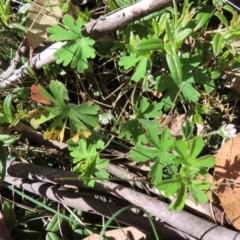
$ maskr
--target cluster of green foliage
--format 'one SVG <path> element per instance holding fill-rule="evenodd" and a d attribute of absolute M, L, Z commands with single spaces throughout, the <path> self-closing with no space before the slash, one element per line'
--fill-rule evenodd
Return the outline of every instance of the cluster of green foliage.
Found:
<path fill-rule="evenodd" d="M 129 157 L 135 162 L 153 162 L 148 176 L 154 186 L 164 193 L 166 197 L 175 196 L 170 206 L 169 210 L 181 210 L 184 206 L 188 190 L 195 203 L 208 201 L 204 191 L 210 188 L 210 184 L 204 180 L 207 176 L 209 168 L 214 167 L 214 155 L 201 155 L 205 142 L 210 139 L 195 135 L 195 123 L 203 123 L 204 116 L 210 116 L 212 112 L 217 112 L 214 101 L 207 105 L 203 105 L 203 100 L 216 92 L 216 82 L 225 71 L 233 69 L 239 64 L 240 58 L 231 43 L 239 38 L 239 15 L 231 6 L 225 5 L 220 1 L 201 1 L 197 5 L 186 0 L 180 5 L 174 4 L 129 25 L 123 29 L 116 32 L 114 39 L 101 45 L 97 40 L 82 35 L 81 30 L 89 17 L 88 11 L 78 13 L 78 18 L 76 22 L 70 14 L 65 14 L 60 25 L 54 25 L 47 29 L 51 41 L 68 41 L 65 45 L 55 53 L 56 63 L 60 66 L 45 67 L 45 74 L 54 78 L 47 86 L 43 84 L 34 84 L 30 86 L 16 87 L 4 100 L 0 110 L 0 123 L 4 126 L 14 126 L 20 121 L 26 121 L 30 119 L 30 124 L 37 129 L 41 126 L 44 131 L 44 139 L 53 140 L 67 141 L 74 166 L 73 170 L 79 173 L 79 177 L 87 187 L 94 186 L 95 179 L 109 179 L 109 175 L 105 170 L 109 163 L 109 159 L 101 157 L 101 153 L 108 145 L 109 135 L 97 131 L 106 125 L 110 132 L 118 137 L 119 144 L 128 143 L 126 147 L 130 148 Z M 99 91 L 93 83 L 92 73 L 96 70 L 96 61 L 106 61 L 110 58 L 118 72 L 125 77 L 129 94 L 127 101 L 131 111 L 128 117 L 116 111 L 110 112 L 99 104 Z M 82 104 L 72 102 L 69 97 L 70 91 L 65 84 L 60 81 L 60 76 L 52 73 L 57 69 L 66 69 L 67 65 L 71 67 L 75 73 L 86 78 L 92 86 L 94 93 L 91 100 L 87 96 Z M 170 130 L 154 120 L 174 110 L 181 111 L 183 105 L 186 110 L 186 114 L 190 117 L 182 128 L 182 139 L 170 135 Z M 11 28 L 13 23 L 9 23 L 10 1 L 0 4 L 1 21 L 4 28 Z M 107 5 L 109 13 L 136 1 L 127 0 L 117 1 L 109 0 Z M 12 144 L 20 139 L 20 135 L 14 136 L 6 134 L 0 134 L 2 152 L 4 153 L 3 144 Z M 1 178 L 4 178 L 6 156 L 2 154 L 1 159 Z M 205 32 L 212 23 L 212 19 L 219 22 L 213 31 Z M 154 93 L 162 94 L 162 98 L 153 97 Z M 227 94 L 225 101 L 232 101 Z M 31 104 L 26 107 L 26 102 L 30 100 Z M 102 79 L 103 85 L 109 79 Z M 49 232 L 53 231 L 49 223 Z M 51 221 L 61 221 L 54 218 Z M 226 16 L 230 16 L 230 21 Z"/>
<path fill-rule="evenodd" d="M 183 129 L 184 135 L 182 141 L 170 136 L 170 129 L 161 130 L 160 125 L 152 120 L 175 107 L 181 100 L 183 104 L 198 103 L 201 97 L 201 91 L 211 94 L 215 89 L 215 80 L 220 77 L 222 68 L 231 67 L 226 60 L 237 55 L 234 49 L 230 44 L 232 40 L 238 36 L 236 13 L 229 5 L 223 8 L 234 16 L 230 26 L 221 11 L 216 10 L 213 6 L 207 5 L 194 9 L 189 2 L 185 1 L 180 13 L 176 4 L 172 7 L 137 22 L 133 23 L 118 33 L 118 39 L 110 44 L 112 48 L 104 54 L 109 55 L 121 51 L 117 61 L 121 72 L 132 70 L 131 81 L 142 84 L 142 93 L 156 91 L 165 94 L 160 102 L 151 102 L 144 96 L 139 103 L 133 104 L 133 117 L 119 127 L 119 136 L 128 140 L 135 146 L 129 155 L 136 162 L 150 161 L 154 162 L 149 174 L 153 184 L 160 190 L 164 190 L 167 197 L 176 194 L 175 200 L 171 203 L 170 209 L 182 209 L 185 201 L 187 189 L 189 190 L 195 202 L 208 201 L 206 197 L 201 190 L 205 190 L 210 187 L 208 183 L 196 180 L 199 175 L 207 176 L 207 169 L 214 166 L 214 158 L 210 156 L 197 157 L 201 152 L 204 142 L 201 136 L 193 138 L 193 127 L 190 122 Z M 93 46 L 95 41 L 82 35 L 80 31 L 85 21 L 80 16 L 75 24 L 72 17 L 68 14 L 62 20 L 63 26 L 55 25 L 48 29 L 51 41 L 69 41 L 66 45 L 55 53 L 58 64 L 69 65 L 80 73 L 90 68 L 89 59 L 95 58 L 98 53 Z M 71 147 L 72 155 L 76 164 L 79 160 L 81 168 L 75 167 L 81 173 L 80 178 L 84 179 L 89 176 L 88 171 L 97 173 L 98 166 L 106 167 L 106 161 L 100 161 L 96 151 L 96 146 L 92 145 L 87 146 L 85 141 L 81 139 L 77 149 L 81 154 L 75 154 L 76 149 Z M 61 122 L 65 122 L 67 117 L 75 119 L 74 124 L 78 124 L 76 119 L 82 118 L 78 110 L 79 117 L 74 117 L 74 111 L 70 112 L 64 108 L 59 108 L 59 104 L 65 105 L 61 91 L 57 90 L 54 95 L 56 105 L 58 110 L 56 114 L 52 114 L 47 120 L 62 114 L 50 127 L 50 134 Z M 223 32 L 221 28 L 204 37 L 203 33 L 213 14 L 217 17 L 225 27 Z M 84 114 L 97 114 L 97 106 L 91 109 L 89 104 L 85 106 L 89 111 Z M 157 64 L 164 66 L 169 70 L 158 75 Z M 168 175 L 172 178 L 163 181 L 163 171 L 166 167 L 168 171 Z M 96 121 L 92 125 L 90 116 L 86 115 L 85 121 L 91 125 L 97 127 Z M 73 130 L 81 129 L 83 125 L 79 123 Z M 212 58 L 217 60 L 215 65 L 211 65 Z M 239 62 L 236 56 L 231 64 Z M 53 112 L 48 108 L 44 107 L 44 111 Z M 109 4 L 110 8 L 114 10 L 114 4 Z M 103 52 L 99 48 L 98 50 L 104 58 Z M 124 40 L 124 46 L 118 43 Z M 39 86 L 38 91 L 45 90 Z M 73 124 L 69 121 L 71 131 Z M 47 115 L 42 113 L 41 118 Z M 62 134 L 60 140 L 64 139 Z M 67 92 L 63 89 L 62 93 Z M 84 165 L 81 161 L 85 160 Z M 53 103 L 54 99 L 49 102 Z"/>

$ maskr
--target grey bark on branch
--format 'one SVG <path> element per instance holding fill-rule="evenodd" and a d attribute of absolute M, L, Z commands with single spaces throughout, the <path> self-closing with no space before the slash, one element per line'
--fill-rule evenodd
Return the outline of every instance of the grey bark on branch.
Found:
<path fill-rule="evenodd" d="M 163 202 L 144 194 L 112 182 L 106 182 L 96 181 L 94 189 L 99 192 L 106 193 L 127 201 L 131 204 L 141 207 L 147 211 L 150 215 L 154 216 L 177 229 L 187 234 L 181 237 L 188 237 L 184 239 L 190 239 L 195 238 L 203 240 L 216 240 L 216 236 L 221 236 L 221 240 L 240 240 L 240 236 L 239 233 L 214 224 L 184 211 L 178 212 L 169 212 L 167 204 Z M 7 161 L 7 174 L 10 175 L 3 180 L 14 185 L 14 182 L 10 181 L 9 177 L 26 179 L 34 181 L 43 181 L 47 183 L 69 185 L 79 187 L 83 187 L 83 183 L 77 179 L 78 175 L 77 173 L 39 166 Z M 24 187 L 24 185 L 19 185 L 20 187 Z"/>
<path fill-rule="evenodd" d="M 157 11 L 173 2 L 171 1 L 173 0 L 141 0 L 137 2 L 114 13 L 101 17 L 98 19 L 90 22 L 85 25 L 82 31 L 82 33 L 92 37 L 98 37 L 104 34 L 124 28 L 124 27 L 133 22 L 142 18 L 143 17 L 147 16 L 152 13 Z M 177 2 L 179 1 L 181 0 L 177 0 Z"/>
<path fill-rule="evenodd" d="M 81 191 L 75 192 L 71 189 L 57 187 L 56 184 L 70 183 L 78 187 L 82 188 L 83 186 L 82 182 L 78 180 L 67 180 L 62 178 L 77 178 L 78 175 L 75 173 L 39 166 L 8 161 L 7 166 L 7 172 L 12 174 L 7 174 L 4 180 L 4 182 L 11 184 L 19 188 L 24 189 L 32 193 L 49 198 L 49 199 L 80 210 L 110 217 L 115 213 L 121 209 L 121 207 L 116 206 L 111 203 L 95 199 L 95 197 L 88 194 L 81 194 Z M 128 210 L 121 214 L 116 219 L 121 223 L 135 227 L 145 233 L 149 232 L 152 230 L 148 219 L 140 215 L 138 215 Z M 189 240 L 193 240 L 196 239 L 174 228 L 163 222 L 154 222 L 155 226 L 160 237 L 167 237 L 168 239 Z M 94 189 L 99 193 L 98 188 L 102 183 L 99 182 Z M 16 175 L 24 177 L 25 178 L 16 177 Z M 14 177 L 10 175 L 15 175 Z"/>
<path fill-rule="evenodd" d="M 172 0 L 140 0 L 140 1 L 120 10 L 101 17 L 98 19 L 90 22 L 86 24 L 82 30 L 82 34 L 96 38 L 100 36 L 120 29 L 128 25 L 128 24 L 159 10 L 164 7 L 172 3 Z M 46 64 L 50 64 L 55 63 L 56 59 L 53 54 L 62 47 L 66 43 L 59 42 L 52 45 L 42 52 L 33 57 L 32 62 L 35 69 L 40 69 Z M 0 90 L 11 86 L 17 81 L 22 80 L 29 75 L 27 69 L 30 65 L 29 61 L 18 69 L 14 71 L 12 75 L 8 76 L 9 69 L 0 75 Z M 7 78 L 4 77 L 7 76 Z"/>

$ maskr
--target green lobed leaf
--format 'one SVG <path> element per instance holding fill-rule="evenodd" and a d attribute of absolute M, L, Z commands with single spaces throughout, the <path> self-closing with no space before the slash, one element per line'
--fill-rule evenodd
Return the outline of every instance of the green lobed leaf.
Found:
<path fill-rule="evenodd" d="M 63 17 L 62 21 L 67 28 L 75 34 L 79 36 L 81 36 L 81 29 L 82 25 L 81 23 L 81 19 L 78 18 L 76 22 L 74 20 L 72 16 L 68 14 L 67 14 Z"/>
<path fill-rule="evenodd" d="M 127 70 L 132 67 L 136 65 L 138 61 L 139 62 L 140 61 L 142 57 L 140 56 L 122 56 L 119 61 L 118 64 L 119 66 L 123 66 L 125 70 Z"/>
<path fill-rule="evenodd" d="M 210 189 L 212 184 L 208 182 L 204 181 L 200 180 L 202 181 L 195 183 L 197 182 L 193 181 L 193 184 L 197 185 L 197 186 L 200 190 L 204 190 L 205 191 Z"/>
<path fill-rule="evenodd" d="M 213 11 L 213 8 L 209 5 L 207 5 L 203 7 L 202 8 L 198 14 L 197 14 L 195 18 L 197 26 L 196 24 L 196 27 L 194 28 L 194 32 L 195 32 L 207 24 L 207 23 L 210 19 Z"/>
<path fill-rule="evenodd" d="M 181 83 L 183 79 L 183 75 L 182 71 L 181 62 L 179 57 L 175 51 L 171 54 L 167 53 L 166 56 L 167 63 L 172 76 L 174 80 L 177 84 L 181 84 Z"/>
<path fill-rule="evenodd" d="M 136 162 L 144 162 L 157 157 L 159 152 L 157 149 L 143 146 L 136 146 L 135 149 L 131 150 L 130 155 L 131 158 Z"/>
<path fill-rule="evenodd" d="M 180 156 L 185 162 L 188 162 L 188 148 L 187 143 L 183 140 L 178 140 L 174 142 L 174 149 Z"/>
<path fill-rule="evenodd" d="M 185 204 L 187 191 L 187 186 L 183 183 L 182 182 L 175 198 L 171 203 L 169 207 L 170 212 L 171 211 L 176 210 L 180 210 L 178 211 L 182 210 Z"/>
<path fill-rule="evenodd" d="M 128 121 L 122 125 L 120 134 L 118 135 L 121 137 L 127 137 L 125 138 L 131 140 L 132 143 L 136 145 L 140 145 L 142 143 L 146 143 L 147 141 L 146 137 L 143 131 L 143 127 L 142 126 L 138 120 L 139 119 L 134 119 Z"/>
<path fill-rule="evenodd" d="M 13 121 L 14 117 L 13 113 L 12 106 L 13 95 L 11 94 L 10 94 L 6 96 L 3 103 L 3 110 L 6 117 L 11 121 Z"/>
<path fill-rule="evenodd" d="M 176 46 L 180 46 L 184 40 L 192 34 L 193 30 L 189 28 L 185 28 L 187 29 L 183 29 L 182 31 L 178 32 L 176 36 L 175 35 L 174 43 Z"/>
<path fill-rule="evenodd" d="M 76 26 L 73 19 L 69 14 L 65 14 L 67 15 L 64 15 L 63 20 L 62 20 L 65 25 L 69 30 L 67 30 L 59 26 L 54 24 L 52 27 L 48 28 L 47 27 L 47 32 L 51 34 L 49 38 L 50 40 L 55 41 L 72 40 L 76 40 L 82 36 L 80 30 L 81 32 L 81 28 L 80 19 L 76 22 Z"/>
<path fill-rule="evenodd" d="M 99 163 L 98 161 L 96 167 L 98 169 L 103 169 L 107 167 L 108 167 L 109 163 L 109 160 L 107 159 L 100 159 Z"/>
<path fill-rule="evenodd" d="M 149 62 L 148 58 L 144 57 L 141 57 L 141 60 L 139 62 L 131 79 L 135 81 L 136 82 L 137 82 L 144 78 L 145 75 L 147 71 L 150 67 L 149 66 Z"/>
<path fill-rule="evenodd" d="M 98 155 L 94 157 L 89 157 L 86 159 L 81 163 L 79 163 L 75 168 L 74 166 L 74 171 L 76 171 L 80 173 L 79 179 L 83 180 L 85 186 L 89 187 L 93 187 L 95 182 L 95 175 L 98 177 L 104 178 L 104 179 L 108 178 L 109 174 L 104 170 L 100 168 L 103 166 L 106 166 L 106 162 L 107 164 L 109 163 L 105 160 L 107 159 L 100 159 Z M 103 160 L 103 164 L 101 163 Z"/>
<path fill-rule="evenodd" d="M 171 184 L 169 184 L 164 193 L 165 198 L 166 197 L 169 197 L 176 193 L 180 187 L 181 186 L 181 182 L 179 181 L 175 181 Z"/>
<path fill-rule="evenodd" d="M 46 231 L 56 232 L 59 231 L 60 228 L 63 221 L 63 218 L 58 215 L 59 214 L 54 214 L 54 215 L 51 219 L 51 220 L 48 224 L 46 228 Z"/>
<path fill-rule="evenodd" d="M 56 105 L 50 107 L 44 106 L 42 107 L 43 111 L 41 111 L 39 115 L 35 116 L 30 122 L 34 127 L 38 127 L 41 124 L 56 117 L 56 120 L 51 124 L 49 129 L 44 133 L 44 138 L 50 140 L 60 139 L 62 142 L 64 135 L 64 131 L 67 120 L 69 118 L 70 132 L 71 136 L 74 141 L 78 141 L 79 137 L 84 139 L 88 138 L 91 134 L 88 128 L 89 126 L 94 127 L 98 127 L 98 118 L 97 114 L 99 107 L 89 102 L 85 103 L 81 105 L 69 104 L 66 102 L 69 100 L 67 88 L 60 82 L 52 80 L 49 87 L 52 94 L 51 96 L 41 85 L 34 86 L 34 90 L 35 94 L 33 98 L 43 103 L 51 104 Z"/>
<path fill-rule="evenodd" d="M 196 205 L 200 202 L 207 202 L 209 200 L 206 194 L 202 192 L 203 191 L 199 189 L 196 185 L 192 184 L 188 185 L 188 188 L 193 199 Z"/>
<path fill-rule="evenodd" d="M 173 78 L 170 75 L 166 74 L 165 75 L 161 75 L 161 76 L 157 78 L 157 82 L 156 87 L 157 91 L 161 93 L 168 89 L 169 88 L 175 83 Z"/>
<path fill-rule="evenodd" d="M 192 142 L 191 141 L 191 146 L 189 154 L 189 159 L 188 157 L 189 162 L 191 162 L 196 159 L 196 158 L 200 153 L 202 150 L 204 146 L 204 142 L 201 136 L 194 138 Z"/>
<path fill-rule="evenodd" d="M 72 60 L 71 67 L 73 68 L 77 67 L 77 71 L 80 73 L 83 73 L 85 69 L 89 68 L 88 67 L 88 63 L 87 59 L 90 58 L 94 58 L 95 56 L 95 51 L 93 47 L 92 47 L 95 42 L 95 41 L 87 37 L 80 39 L 77 44 L 78 46 L 77 50 Z"/>
<path fill-rule="evenodd" d="M 54 54 L 55 57 L 57 57 L 56 63 L 58 64 L 62 63 L 64 67 L 65 66 L 66 66 L 71 62 L 76 50 L 77 50 L 78 46 L 79 45 L 75 42 L 77 41 L 74 41 L 70 42 L 66 45 L 61 48 L 62 49 L 57 50 Z"/>
<path fill-rule="evenodd" d="M 135 117 L 139 119 L 150 118 L 154 118 L 158 117 L 162 115 L 162 110 L 161 112 L 162 106 L 162 104 L 160 103 L 155 102 L 155 101 L 150 104 L 149 100 L 147 98 L 143 97 L 140 102 L 139 107 L 137 105 L 133 105 L 134 114 L 137 116 Z"/>
<path fill-rule="evenodd" d="M 174 30 L 172 29 L 174 29 L 172 25 L 173 25 L 167 17 L 166 22 L 166 34 L 164 38 L 164 42 L 172 42 L 174 39 L 173 32 Z"/>
<path fill-rule="evenodd" d="M 136 50 L 139 51 L 159 51 L 163 50 L 163 45 L 164 47 L 163 41 L 159 38 L 153 38 L 149 39 L 144 39 L 139 41 L 136 46 Z"/>
<path fill-rule="evenodd" d="M 148 174 L 148 177 L 150 177 L 153 184 L 156 184 L 160 182 L 161 180 L 162 182 L 163 170 L 163 164 L 160 160 L 159 157 L 154 163 L 151 168 Z"/>
<path fill-rule="evenodd" d="M 98 122 L 98 118 L 97 114 L 99 110 L 99 106 L 95 105 L 91 105 L 93 104 L 88 102 L 78 106 L 70 107 L 69 112 L 69 117 L 71 122 L 71 120 L 74 122 L 79 122 L 80 125 L 82 123 L 78 120 L 80 120 L 90 126 L 95 127 L 99 126 Z M 88 106 L 88 109 L 86 109 L 86 106 Z"/>
<path fill-rule="evenodd" d="M 167 91 L 164 95 L 163 99 L 162 100 L 162 101 L 164 105 L 164 111 L 167 111 L 175 106 L 176 99 L 176 95 L 177 96 L 179 91 L 178 86 L 174 81 L 174 85 L 173 83 L 172 85 Z"/>
<path fill-rule="evenodd" d="M 182 126 L 182 129 L 183 135 L 186 140 L 189 140 L 193 137 L 194 125 L 188 118 L 185 123 L 186 124 Z"/>
<path fill-rule="evenodd" d="M 8 227 L 12 227 L 16 224 L 17 220 L 15 212 L 13 208 L 12 209 L 12 204 L 10 202 L 4 201 L 2 204 L 2 213 L 4 221 L 4 222 Z"/>
<path fill-rule="evenodd" d="M 150 170 L 148 176 L 151 177 L 152 183 L 157 184 L 160 182 L 158 181 L 162 181 L 163 171 L 163 167 L 166 167 L 168 170 L 170 174 L 176 174 L 177 170 L 176 166 L 173 164 L 172 160 L 174 156 L 174 155 L 166 151 L 158 151 L 158 156 Z"/>
<path fill-rule="evenodd" d="M 226 18 L 221 12 L 217 11 L 218 12 L 214 12 L 216 13 L 214 14 L 227 29 L 229 27 L 228 20 Z"/>
<path fill-rule="evenodd" d="M 52 25 L 54 27 L 48 28 L 48 32 L 53 35 L 49 36 L 51 40 L 59 41 L 66 40 L 73 40 L 54 53 L 54 56 L 58 58 L 56 61 L 58 64 L 63 63 L 63 66 L 67 66 L 71 61 L 71 68 L 77 68 L 78 73 L 83 73 L 88 67 L 88 58 L 95 58 L 95 51 L 92 46 L 96 42 L 88 37 L 83 37 L 81 33 L 82 21 L 79 17 L 75 24 L 73 19 L 70 15 L 66 14 L 63 19 L 63 22 L 69 30 L 66 30 L 61 27 L 57 25 Z"/>
<path fill-rule="evenodd" d="M 54 232 L 49 232 L 46 234 L 46 238 L 44 239 L 49 240 L 59 240 L 63 239 L 61 238 Z"/>
<path fill-rule="evenodd" d="M 57 41 L 72 40 L 76 40 L 78 36 L 78 35 L 75 34 L 75 33 L 67 31 L 67 30 L 58 25 L 54 25 L 56 24 L 52 25 L 52 27 L 48 28 L 47 27 L 47 32 L 52 35 L 49 36 L 49 39 L 52 41 Z"/>
<path fill-rule="evenodd" d="M 212 40 L 213 48 L 213 52 L 215 56 L 215 57 L 219 55 L 222 50 L 224 46 L 224 40 L 223 36 L 219 33 L 215 33 L 213 37 L 213 42 Z"/>
<path fill-rule="evenodd" d="M 214 166 L 215 162 L 215 158 L 211 155 L 205 155 L 207 156 L 203 156 L 196 159 L 196 161 L 193 161 L 192 164 L 193 166 L 200 167 L 205 167 L 210 168 Z"/>
<path fill-rule="evenodd" d="M 165 191 L 168 187 L 174 183 L 174 179 L 166 179 L 168 180 L 164 180 L 156 184 L 156 188 L 160 191 Z"/>
<path fill-rule="evenodd" d="M 158 134 L 158 132 L 154 129 L 156 128 L 148 127 L 147 130 L 146 136 L 149 141 L 152 145 L 158 149 L 162 147 L 160 147 L 161 145 L 160 140 Z"/>
<path fill-rule="evenodd" d="M 14 143 L 19 140 L 19 137 L 20 139 L 21 135 L 15 135 L 15 136 L 4 134 L 0 134 L 0 142 L 3 142 L 5 144 L 10 145 Z M 3 151 L 2 149 L 0 152 Z"/>
<path fill-rule="evenodd" d="M 161 16 L 159 21 L 154 24 L 155 19 L 152 20 L 152 24 L 155 35 L 160 36 L 166 29 L 166 23 L 167 19 L 171 18 L 170 17 L 170 14 L 168 12 L 164 12 Z M 155 24 L 155 28 L 154 26 Z"/>
<path fill-rule="evenodd" d="M 170 130 L 171 129 L 167 128 L 163 130 L 161 134 L 161 146 L 162 144 L 161 149 L 164 151 L 168 151 L 172 146 L 175 141 L 175 138 L 171 137 L 170 136 Z"/>
<path fill-rule="evenodd" d="M 187 164 L 187 161 L 181 157 L 177 156 L 178 157 L 174 157 L 172 161 L 174 162 L 172 163 L 179 164 Z"/>
<path fill-rule="evenodd" d="M 38 126 L 54 118 L 58 115 L 60 114 L 60 111 L 59 114 L 56 110 L 55 112 L 50 110 L 50 108 L 46 109 L 48 110 L 43 110 L 40 115 L 37 116 L 30 120 L 31 125 L 35 128 L 36 128 L 40 127 Z M 52 107 L 51 109 L 53 109 Z M 57 109 L 59 109 L 58 107 Z"/>
<path fill-rule="evenodd" d="M 64 84 L 58 81 L 51 80 L 50 83 L 49 88 L 51 91 L 54 97 L 55 103 L 54 101 L 55 106 L 66 106 L 66 101 L 69 101 L 68 92 L 68 91 Z"/>
<path fill-rule="evenodd" d="M 188 102 L 194 102 L 194 103 L 198 101 L 200 96 L 201 96 L 199 92 L 191 85 L 193 84 L 187 81 L 185 81 L 180 85 L 181 89 L 181 90 L 184 96 Z"/>
<path fill-rule="evenodd" d="M 73 158 L 73 163 L 78 163 L 83 160 L 86 159 L 91 158 L 95 158 L 97 155 L 97 150 L 95 145 L 87 145 L 87 142 L 84 140 L 82 139 L 78 141 L 78 147 L 72 151 L 71 152 L 70 154 Z"/>

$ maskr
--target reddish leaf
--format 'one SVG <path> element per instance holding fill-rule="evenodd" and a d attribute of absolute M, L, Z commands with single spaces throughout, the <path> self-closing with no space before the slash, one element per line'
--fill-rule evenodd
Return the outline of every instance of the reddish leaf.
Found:
<path fill-rule="evenodd" d="M 54 101 L 54 98 L 40 85 L 32 85 L 31 87 L 32 95 L 31 97 L 34 101 L 48 105 L 53 105 Z"/>

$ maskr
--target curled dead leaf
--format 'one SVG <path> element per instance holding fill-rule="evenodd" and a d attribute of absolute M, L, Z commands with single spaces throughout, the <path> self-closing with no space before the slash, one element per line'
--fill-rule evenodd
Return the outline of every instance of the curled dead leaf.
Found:
<path fill-rule="evenodd" d="M 178 116 L 166 116 L 160 117 L 156 119 L 154 119 L 158 122 L 162 123 L 162 127 L 163 129 L 168 127 L 170 129 L 171 135 L 172 136 L 178 137 L 182 137 L 182 126 L 185 122 L 187 118 L 185 114 L 182 114 Z"/>
<path fill-rule="evenodd" d="M 240 180 L 240 133 L 236 137 L 230 140 L 223 145 L 219 150 L 216 156 L 216 160 L 214 172 L 214 188 L 220 200 L 222 206 L 225 212 L 232 223 L 240 231 L 240 200 L 239 202 L 240 194 L 240 184 L 239 186 Z"/>

